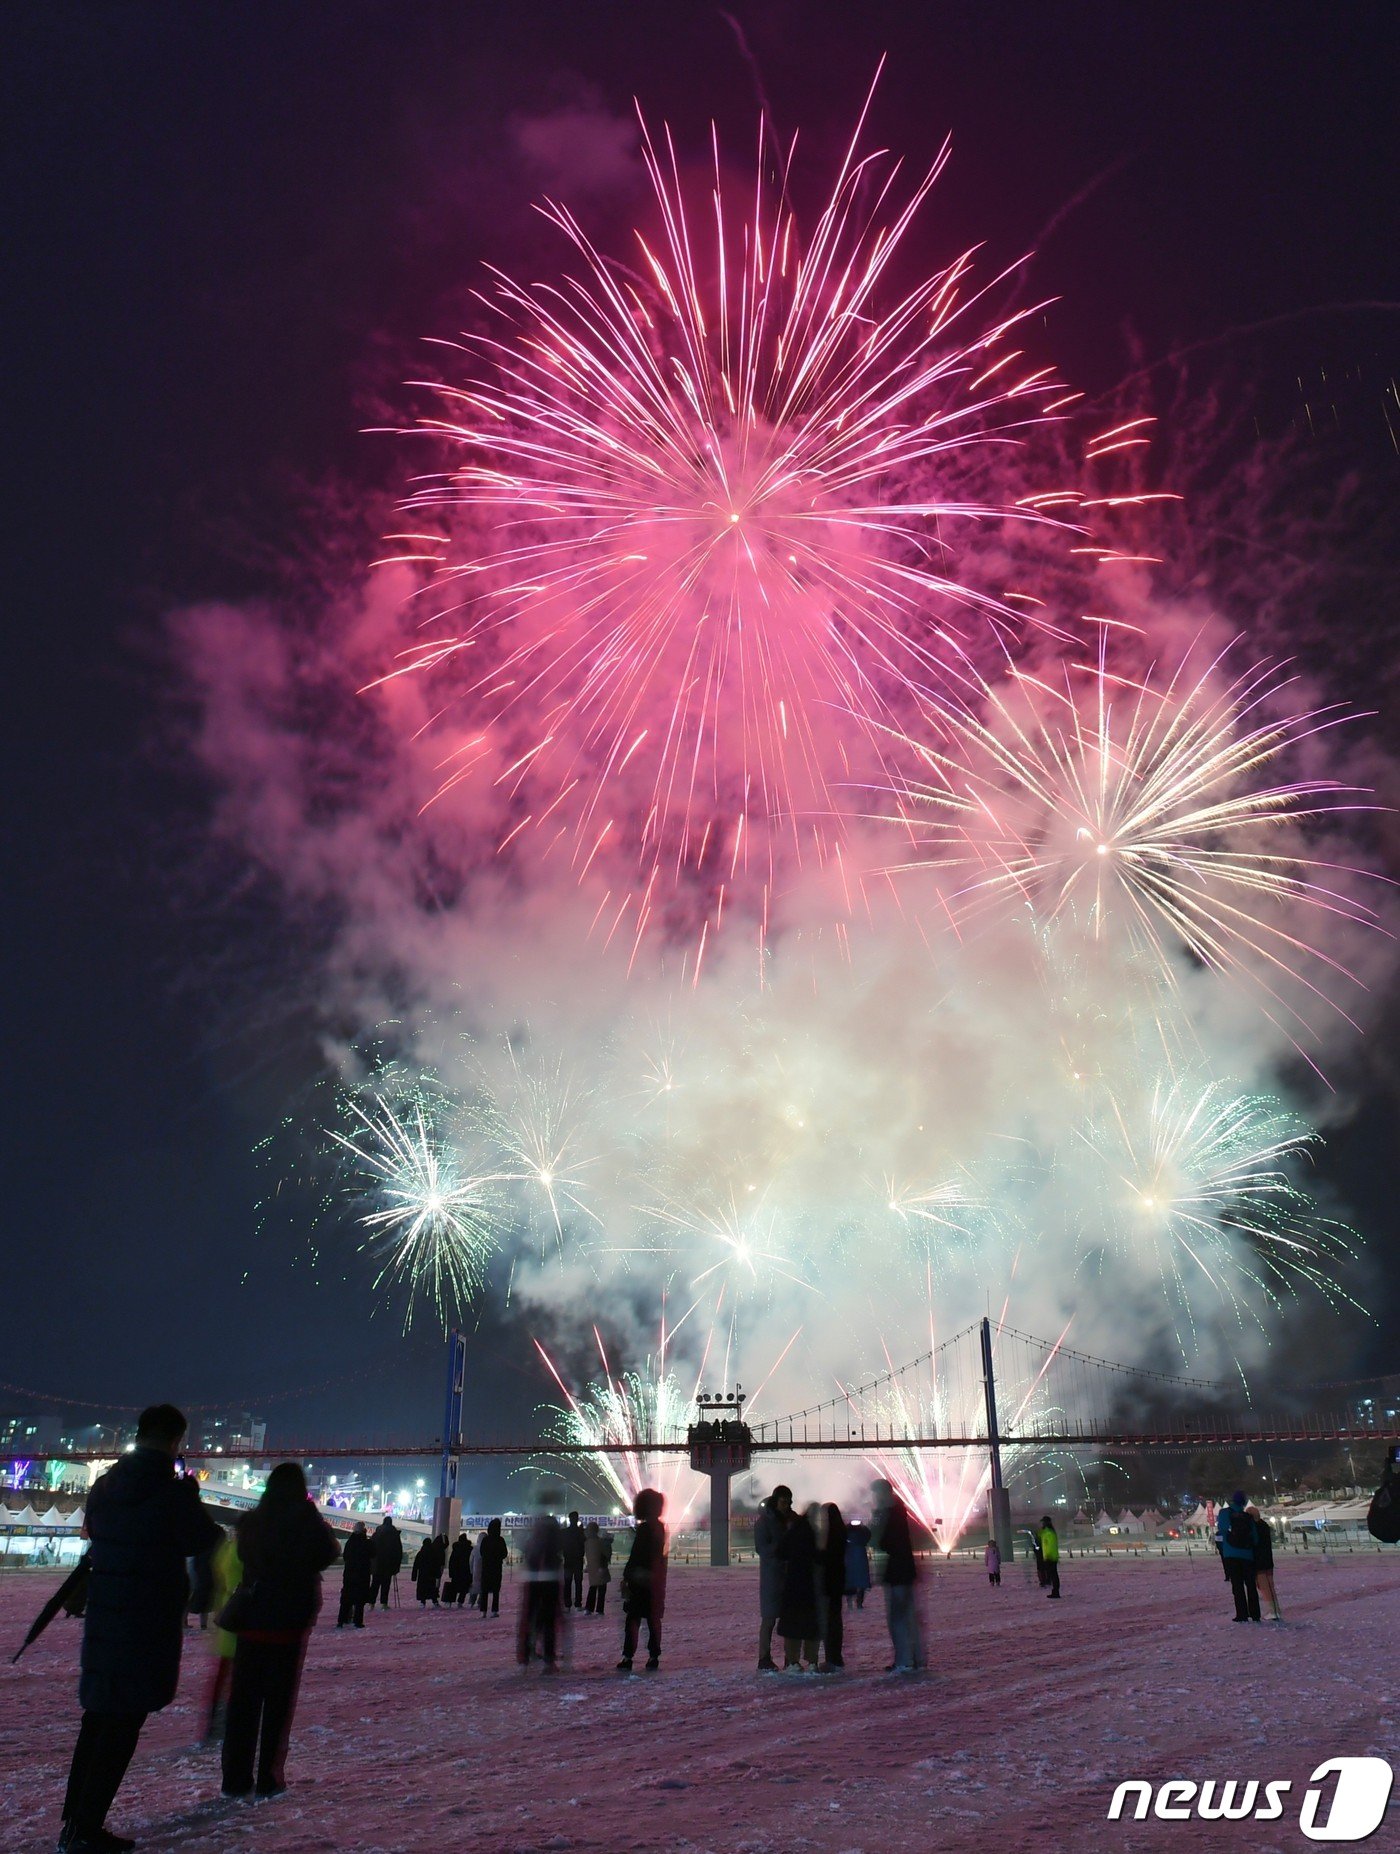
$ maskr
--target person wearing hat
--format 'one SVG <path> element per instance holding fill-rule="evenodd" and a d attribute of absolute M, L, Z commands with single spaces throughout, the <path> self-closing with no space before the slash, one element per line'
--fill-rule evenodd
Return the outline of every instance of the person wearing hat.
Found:
<path fill-rule="evenodd" d="M 1227 1507 L 1222 1508 L 1217 1521 L 1216 1541 L 1234 1599 L 1236 1622 L 1261 1621 L 1255 1564 L 1256 1528 L 1246 1509 L 1246 1495 L 1241 1491 L 1235 1491 Z"/>

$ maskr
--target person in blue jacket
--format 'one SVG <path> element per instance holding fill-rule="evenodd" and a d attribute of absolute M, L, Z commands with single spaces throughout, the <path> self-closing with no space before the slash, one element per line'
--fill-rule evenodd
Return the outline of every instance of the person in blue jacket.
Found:
<path fill-rule="evenodd" d="M 1216 1542 L 1234 1599 L 1236 1622 L 1261 1621 L 1255 1564 L 1256 1526 L 1246 1510 L 1246 1496 L 1241 1490 L 1232 1495 L 1229 1505 L 1221 1508 L 1216 1525 Z"/>
<path fill-rule="evenodd" d="M 866 1592 L 871 1588 L 870 1528 L 858 1519 L 847 1526 L 846 1538 L 845 1593 L 848 1607 L 863 1609 Z"/>

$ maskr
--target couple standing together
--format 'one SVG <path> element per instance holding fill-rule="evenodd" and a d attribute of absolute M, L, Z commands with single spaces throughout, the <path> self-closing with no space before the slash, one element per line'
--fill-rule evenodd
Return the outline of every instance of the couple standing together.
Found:
<path fill-rule="evenodd" d="M 802 1515 L 794 1510 L 792 1491 L 782 1484 L 761 1504 L 754 1531 L 755 1548 L 760 1561 L 760 1610 L 759 1671 L 779 1671 L 771 1650 L 775 1630 L 784 1639 L 784 1670 L 830 1673 L 845 1668 L 842 1599 L 848 1587 L 847 1544 L 855 1535 L 863 1565 L 867 1538 L 883 1556 L 882 1578 L 894 1658 L 887 1671 L 911 1674 L 924 1664 L 915 1603 L 916 1567 L 908 1512 L 886 1480 L 872 1486 L 872 1530 L 856 1524 L 848 1527 L 835 1503 L 813 1504 Z M 818 1666 L 819 1645 L 825 1644 L 825 1661 Z"/>

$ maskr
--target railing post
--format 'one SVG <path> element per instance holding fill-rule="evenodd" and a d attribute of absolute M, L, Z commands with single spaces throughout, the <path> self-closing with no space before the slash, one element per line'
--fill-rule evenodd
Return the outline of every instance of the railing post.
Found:
<path fill-rule="evenodd" d="M 1004 1563 L 1011 1563 L 1013 1556 L 1013 1539 L 1011 1527 L 1009 1496 L 1003 1485 L 1000 1452 L 1000 1437 L 996 1405 L 991 1335 L 989 1317 L 981 1320 L 981 1345 L 990 1470 L 990 1483 L 988 1493 L 988 1519 L 989 1533 L 995 1540 Z"/>

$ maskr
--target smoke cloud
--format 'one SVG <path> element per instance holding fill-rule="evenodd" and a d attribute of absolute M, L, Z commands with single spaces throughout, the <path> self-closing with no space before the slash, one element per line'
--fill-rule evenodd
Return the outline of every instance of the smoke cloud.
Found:
<path fill-rule="evenodd" d="M 1260 656 L 1204 575 L 1152 560 L 1154 531 L 1186 514 L 1137 501 L 1095 517 L 1095 533 L 1000 517 L 938 525 L 938 569 L 976 596 L 903 610 L 908 636 L 935 635 L 911 678 L 846 623 L 852 680 L 824 687 L 830 639 L 748 669 L 781 685 L 796 771 L 788 791 L 753 791 L 754 700 L 676 703 L 719 590 L 701 579 L 643 683 L 626 690 L 632 733 L 685 733 L 694 778 L 669 816 L 651 747 L 601 750 L 589 619 L 559 628 L 567 579 L 514 600 L 507 620 L 472 632 L 434 566 L 406 560 L 340 575 L 314 604 L 205 605 L 174 620 L 219 834 L 275 881 L 290 918 L 314 924 L 328 1057 L 349 1094 L 408 1110 L 432 1079 L 428 1136 L 463 1174 L 494 1178 L 496 1251 L 483 1293 L 580 1361 L 596 1325 L 627 1367 L 666 1347 L 682 1374 L 765 1380 L 761 1413 L 784 1411 L 917 1352 L 987 1311 L 1112 1358 L 1210 1371 L 1257 1364 L 1288 1300 L 1359 1292 L 1344 1233 L 1304 1203 L 1316 1086 L 1288 1106 L 1299 1075 L 1343 1076 L 1390 945 L 1367 919 L 1365 816 L 1345 809 L 1224 827 L 1176 871 L 1190 895 L 1253 911 L 1221 962 L 1100 869 L 1079 869 L 1073 812 L 987 758 L 968 717 L 1010 753 L 1096 725 L 1106 663 L 1117 705 L 1109 739 L 1119 753 L 1134 704 L 1178 711 L 1185 730 Z M 884 504 L 970 501 L 1005 510 L 1068 481 L 1081 502 L 1104 494 L 1105 468 L 1052 433 L 911 462 L 878 489 Z M 636 135 L 581 105 L 512 125 L 514 144 L 546 192 L 566 169 L 579 196 L 636 184 Z M 1293 781 L 1371 785 L 1359 731 L 1296 729 L 1201 802 Z M 508 511 L 448 494 L 395 525 L 430 528 L 443 559 L 499 562 Z M 1316 691 L 1280 680 L 1238 719 L 1235 731 L 1322 705 Z M 1293 888 L 1223 889 L 1216 856 L 1269 857 Z M 503 545 L 567 547 L 575 516 L 554 528 L 534 497 Z M 810 577 L 781 620 L 806 639 L 836 622 Z M 905 534 L 879 536 L 859 570 L 907 569 L 919 551 Z M 1124 503 L 1147 491 L 1151 448 L 1113 466 Z M 625 544 L 639 554 L 671 545 L 642 507 Z M 531 685 L 570 653 L 542 711 Z M 746 583 L 743 620 L 762 637 L 763 605 Z M 424 661 L 446 628 L 464 647 Z M 878 690 L 868 712 L 854 712 L 851 687 Z M 1041 873 L 1005 878 L 1019 854 Z"/>

